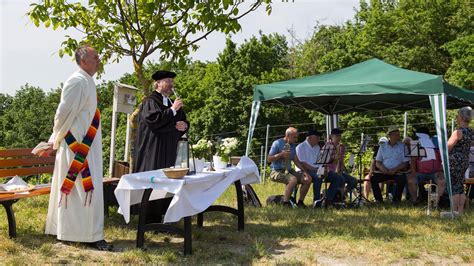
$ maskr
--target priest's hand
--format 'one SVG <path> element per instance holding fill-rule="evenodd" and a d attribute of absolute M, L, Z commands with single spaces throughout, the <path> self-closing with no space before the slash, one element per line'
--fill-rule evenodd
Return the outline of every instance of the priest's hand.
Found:
<path fill-rule="evenodd" d="M 173 102 L 172 107 L 175 111 L 178 111 L 183 105 L 182 100 L 179 98 L 178 98 Z"/>
<path fill-rule="evenodd" d="M 179 121 L 175 123 L 177 124 L 176 125 L 175 128 L 179 131 L 186 131 L 186 130 L 188 127 L 187 123 L 183 121 Z"/>
<path fill-rule="evenodd" d="M 54 151 L 53 146 L 53 144 L 52 143 L 48 143 L 48 145 L 47 149 L 39 151 L 37 155 L 41 157 L 46 157 L 50 156 L 53 152 Z"/>

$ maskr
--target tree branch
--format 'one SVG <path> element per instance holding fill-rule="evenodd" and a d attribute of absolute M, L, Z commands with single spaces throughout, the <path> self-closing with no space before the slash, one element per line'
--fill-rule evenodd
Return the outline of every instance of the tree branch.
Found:
<path fill-rule="evenodd" d="M 252 5 L 252 7 L 241 15 L 234 18 L 230 17 L 230 13 L 229 15 L 229 19 L 234 20 L 238 20 L 251 12 L 256 10 L 262 3 L 261 0 L 258 1 Z"/>
<path fill-rule="evenodd" d="M 121 24 L 124 31 L 124 35 L 126 39 L 130 46 L 132 53 L 133 53 L 137 52 L 135 50 L 134 44 L 130 38 L 127 32 L 128 32 L 128 29 L 126 25 L 126 21 L 125 21 L 123 8 L 120 1 L 117 1 L 120 13 L 121 19 Z"/>
<path fill-rule="evenodd" d="M 137 6 L 137 2 L 138 1 L 134 0 L 134 7 L 136 19 L 137 25 L 137 33 L 141 36 L 143 41 L 145 41 L 145 36 L 142 31 L 141 29 L 140 22 L 138 14 Z"/>
<path fill-rule="evenodd" d="M 183 12 L 181 13 L 183 14 L 176 22 L 167 24 L 163 24 L 164 27 L 169 27 L 174 26 L 180 22 L 187 14 L 187 12 L 192 8 L 189 8 L 187 9 Z"/>

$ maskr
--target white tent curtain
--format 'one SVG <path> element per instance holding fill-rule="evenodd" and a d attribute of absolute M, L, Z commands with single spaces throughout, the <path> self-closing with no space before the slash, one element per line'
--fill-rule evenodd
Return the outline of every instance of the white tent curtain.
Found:
<path fill-rule="evenodd" d="M 429 96 L 436 128 L 441 158 L 442 160 L 442 165 L 446 182 L 446 186 L 450 201 L 450 210 L 452 214 L 452 208 L 453 205 L 452 200 L 452 193 L 451 180 L 449 168 L 449 158 L 447 142 L 448 137 L 447 136 L 446 107 L 446 101 L 447 99 L 445 94 L 438 94 L 434 95 Z"/>
<path fill-rule="evenodd" d="M 260 101 L 253 101 L 252 103 L 251 114 L 250 118 L 248 135 L 246 149 L 245 156 L 249 156 L 251 145 L 253 135 L 256 123 L 258 116 L 259 111 L 261 103 Z"/>
<path fill-rule="evenodd" d="M 329 139 L 331 130 L 338 127 L 339 118 L 337 114 L 332 114 L 334 115 L 326 115 L 326 139 Z"/>

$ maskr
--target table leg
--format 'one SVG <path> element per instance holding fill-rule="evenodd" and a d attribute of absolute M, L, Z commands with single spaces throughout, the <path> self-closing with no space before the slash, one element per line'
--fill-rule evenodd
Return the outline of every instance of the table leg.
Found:
<path fill-rule="evenodd" d="M 144 236 L 146 229 L 146 222 L 148 209 L 149 201 L 150 196 L 152 192 L 152 189 L 146 189 L 144 192 L 140 206 L 139 215 L 139 219 L 137 233 L 137 240 L 136 244 L 137 248 L 143 248 L 144 242 Z"/>
<path fill-rule="evenodd" d="M 184 218 L 184 255 L 191 254 L 192 254 L 192 229 L 191 216 L 190 218 L 189 216 Z"/>
<path fill-rule="evenodd" d="M 178 235 L 184 237 L 184 255 L 192 254 L 192 230 L 191 217 L 184 217 L 184 228 L 182 229 L 173 225 L 166 224 L 160 223 L 147 223 L 147 217 L 149 206 L 149 200 L 153 189 L 145 189 L 140 206 L 138 227 L 137 232 L 137 237 L 136 244 L 137 248 L 143 248 L 144 244 L 144 240 L 145 232 L 150 231 L 154 231 L 170 233 Z"/>
<path fill-rule="evenodd" d="M 16 221 L 14 213 L 12 206 L 16 201 L 17 200 L 14 200 L 10 201 L 6 201 L 1 203 L 4 207 L 6 212 L 8 221 L 9 233 L 10 238 L 16 238 Z"/>
<path fill-rule="evenodd" d="M 197 226 L 199 227 L 203 227 L 203 212 L 202 212 L 198 214 L 197 217 Z"/>
<path fill-rule="evenodd" d="M 245 218 L 244 215 L 244 206 L 243 195 L 242 186 L 240 180 L 236 180 L 238 181 L 234 182 L 236 189 L 237 198 L 238 210 L 238 231 L 243 231 L 244 229 Z"/>
<path fill-rule="evenodd" d="M 198 214 L 197 221 L 197 225 L 202 228 L 204 218 L 203 214 L 206 212 L 210 212 L 214 211 L 223 212 L 229 213 L 234 215 L 237 216 L 238 222 L 238 231 L 243 231 L 244 229 L 245 220 L 244 209 L 243 193 L 242 186 L 240 180 L 238 180 L 234 182 L 234 184 L 236 189 L 237 201 L 237 209 L 228 206 L 216 205 L 209 206 L 207 209 L 202 212 Z"/>

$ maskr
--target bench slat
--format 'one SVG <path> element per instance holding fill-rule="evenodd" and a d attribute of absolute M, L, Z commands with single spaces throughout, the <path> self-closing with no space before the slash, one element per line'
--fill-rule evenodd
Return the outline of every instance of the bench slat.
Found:
<path fill-rule="evenodd" d="M 0 178 L 5 177 L 9 177 L 17 175 L 20 176 L 26 176 L 39 174 L 52 173 L 54 169 L 54 165 L 49 166 L 31 167 L 25 168 L 5 169 L 0 169 Z"/>
<path fill-rule="evenodd" d="M 25 198 L 48 194 L 50 193 L 50 186 L 43 186 L 45 187 L 38 188 L 33 190 L 28 194 L 0 194 L 0 202 L 12 200 Z M 103 180 L 103 184 L 108 184 L 112 183 L 117 182 L 121 179 L 117 178 L 104 178 Z"/>
<path fill-rule="evenodd" d="M 33 156 L 33 154 L 31 154 L 32 148 L 25 148 L 21 149 L 16 149 L 0 150 L 0 157 L 16 157 L 29 156 Z"/>
<path fill-rule="evenodd" d="M 4 168 L 8 167 L 23 166 L 46 165 L 55 164 L 55 157 L 35 157 L 33 158 L 24 158 L 10 159 L 0 160 L 0 167 Z"/>
<path fill-rule="evenodd" d="M 0 194 L 0 202 L 12 200 L 25 198 L 48 194 L 50 193 L 50 187 L 43 187 L 31 191 L 29 194 Z"/>

